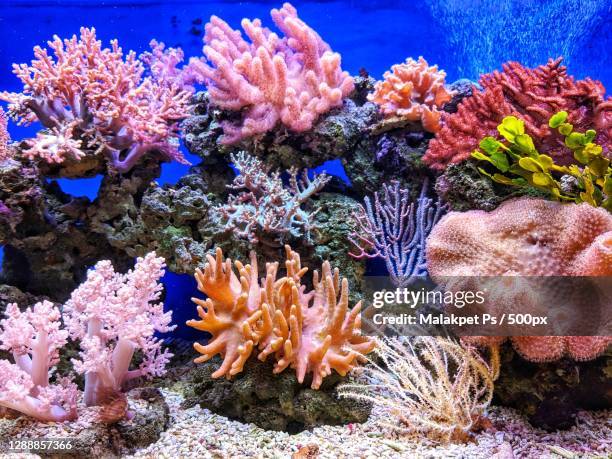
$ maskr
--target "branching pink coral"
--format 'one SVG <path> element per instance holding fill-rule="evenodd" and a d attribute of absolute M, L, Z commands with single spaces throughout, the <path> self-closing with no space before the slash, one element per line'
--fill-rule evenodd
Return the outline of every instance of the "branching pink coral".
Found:
<path fill-rule="evenodd" d="M 311 241 L 312 220 L 315 213 L 302 209 L 302 205 L 313 195 L 322 189 L 331 178 L 324 173 L 309 179 L 305 170 L 299 180 L 296 167 L 289 170 L 289 186 L 285 187 L 278 171 L 272 173 L 269 167 L 256 158 L 241 152 L 232 156 L 232 161 L 240 173 L 228 187 L 241 192 L 228 198 L 228 202 L 215 209 L 226 230 L 230 230 L 238 237 L 247 238 L 251 243 L 256 243 L 267 235 L 278 236 L 282 240 L 287 236 L 304 237 L 307 241 Z"/>
<path fill-rule="evenodd" d="M 598 133 L 596 142 L 612 155 L 612 97 L 605 98 L 605 89 L 599 81 L 589 79 L 577 80 L 567 74 L 567 69 L 558 58 L 534 69 L 529 69 L 516 62 L 509 62 L 503 65 L 503 71 L 482 75 L 480 82 L 482 90 L 474 89 L 473 95 L 464 99 L 459 105 L 456 113 L 444 113 L 442 117 L 442 128 L 430 143 L 429 148 L 423 159 L 432 168 L 442 170 L 449 164 L 466 160 L 484 136 L 497 136 L 497 127 L 505 117 L 511 115 L 525 121 L 526 132 L 532 137 L 538 151 L 553 157 L 558 164 L 566 164 L 573 161 L 563 143 L 563 137 L 547 127 L 549 118 L 560 111 L 569 112 L 568 120 L 579 133 L 594 128 Z"/>
<path fill-rule="evenodd" d="M 307 374 L 312 374 L 311 388 L 318 389 L 323 379 L 334 370 L 343 376 L 355 365 L 361 356 L 373 350 L 374 344 L 370 338 L 361 336 L 360 304 L 348 310 L 348 280 L 340 281 L 338 269 L 332 271 L 328 262 L 323 263 L 321 278 L 316 270 L 313 277 L 314 290 L 307 291 L 301 280 L 308 268 L 301 268 L 300 256 L 287 246 L 286 277 L 277 279 L 278 263 L 267 263 L 265 278 L 259 281 L 256 255 L 251 253 L 251 264 L 235 263 L 239 276 L 234 272 L 230 258 L 224 261 L 222 251 L 217 248 L 216 257 L 209 256 L 203 271 L 196 270 L 197 288 L 209 297 L 205 300 L 193 298 L 198 307 L 199 320 L 191 320 L 186 323 L 195 328 L 213 334 L 207 345 L 195 344 L 195 349 L 203 355 L 194 360 L 200 363 L 220 353 L 224 361 L 213 377 L 231 377 L 241 372 L 246 361 L 255 349 L 259 350 L 258 358 L 264 362 L 271 354 L 275 359 L 274 373 L 279 373 L 290 367 L 296 371 L 298 382 L 303 382 Z"/>
<path fill-rule="evenodd" d="M 152 42 L 152 52 L 145 55 L 144 60 L 149 66 L 148 70 L 132 51 L 124 55 L 116 40 L 111 41 L 111 48 L 103 48 L 100 40 L 96 40 L 95 29 L 81 28 L 79 37 L 62 40 L 56 36 L 48 44 L 55 56 L 39 46 L 34 48 L 34 59 L 31 64 L 14 65 L 14 72 L 24 85 L 23 93 L 0 93 L 0 99 L 9 102 L 9 113 L 23 124 L 39 121 L 47 131 L 28 141 L 30 148 L 23 153 L 28 157 L 58 164 L 68 160 L 78 161 L 90 151 L 94 154 L 102 153 L 117 171 L 126 172 L 146 154 L 157 152 L 166 160 L 185 161 L 178 149 L 177 130 L 179 121 L 187 116 L 187 110 L 192 88 L 186 86 L 176 66 L 182 58 L 182 52 L 171 48 L 165 51 L 163 43 Z"/>
<path fill-rule="evenodd" d="M 59 362 L 59 349 L 67 342 L 68 332 L 62 329 L 59 310 L 51 302 L 43 301 L 36 304 L 24 312 L 20 311 L 17 305 L 13 303 L 8 305 L 5 312 L 6 318 L 0 321 L 0 348 L 11 352 L 15 362 L 14 364 L 0 359 L 0 405 L 20 412 L 43 421 L 54 421 L 59 422 L 76 418 L 76 386 L 66 379 L 58 378 L 57 384 L 50 384 L 49 379 L 52 367 Z"/>
<path fill-rule="evenodd" d="M 134 269 L 125 274 L 116 273 L 109 261 L 100 261 L 88 274 L 86 281 L 75 290 L 64 307 L 65 322 L 72 338 L 81 341 L 80 359 L 73 360 L 76 371 L 85 374 L 85 401 L 87 405 L 96 405 L 110 393 L 119 392 L 125 382 L 136 377 L 161 375 L 171 354 L 161 349 L 161 341 L 154 337 L 154 333 L 170 331 L 171 312 L 163 313 L 163 304 L 158 301 L 163 286 L 158 282 L 164 271 L 164 260 L 150 252 L 146 257 L 138 259 Z M 143 352 L 143 361 L 138 369 L 129 370 L 130 363 L 136 350 Z"/>
<path fill-rule="evenodd" d="M 434 279 L 444 276 L 612 276 L 612 214 L 600 208 L 595 208 L 587 204 L 565 204 L 530 198 L 522 198 L 505 202 L 493 212 L 476 211 L 448 213 L 434 228 L 427 242 L 427 264 L 429 273 Z M 514 346 L 526 359 L 537 361 L 548 361 L 557 359 L 566 354 L 577 360 L 589 360 L 602 353 L 612 341 L 612 337 L 570 336 L 548 336 L 532 337 L 512 337 Z M 481 344 L 498 344 L 504 338 L 488 337 L 472 337 L 466 340 Z M 490 302 L 490 307 L 503 309 L 505 303 Z M 502 310 L 495 310 L 501 317 Z M 521 292 L 526 296 L 532 292 Z M 527 302 L 528 297 L 520 296 Z"/>
<path fill-rule="evenodd" d="M 8 133 L 7 118 L 3 110 L 0 107 L 0 162 L 1 162 L 12 157 L 9 145 L 10 138 Z"/>
<path fill-rule="evenodd" d="M 373 93 L 368 95 L 368 99 L 378 105 L 381 112 L 387 117 L 394 116 L 413 121 L 420 121 L 425 130 L 435 133 L 440 129 L 440 113 L 438 109 L 451 99 L 452 95 L 445 87 L 445 72 L 440 70 L 435 66 L 429 66 L 427 62 L 422 56 L 416 61 L 409 57 L 405 63 L 393 65 L 390 70 L 384 73 L 383 80 L 376 83 Z"/>
<path fill-rule="evenodd" d="M 286 2 L 281 9 L 271 11 L 272 19 L 285 36 L 281 38 L 262 25 L 259 19 L 252 20 L 242 19 L 242 27 L 251 42 L 244 40 L 239 31 L 233 30 L 220 18 L 213 16 L 205 28 L 204 46 L 203 51 L 211 67 L 202 60 L 192 59 L 190 66 L 207 86 L 213 104 L 223 109 L 235 111 L 245 110 L 241 125 L 224 124 L 224 143 L 234 143 L 243 138 L 266 132 L 274 127 L 279 121 L 293 131 L 300 132 L 309 130 L 319 116 L 342 104 L 342 100 L 352 92 L 354 85 L 352 78 L 340 68 L 340 55 L 333 52 L 314 30 L 298 18 L 296 9 Z"/>

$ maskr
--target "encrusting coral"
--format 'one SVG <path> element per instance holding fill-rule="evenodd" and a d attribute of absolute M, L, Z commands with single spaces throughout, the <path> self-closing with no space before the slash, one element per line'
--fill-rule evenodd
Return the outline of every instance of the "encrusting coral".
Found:
<path fill-rule="evenodd" d="M 368 95 L 368 100 L 378 105 L 381 112 L 385 117 L 397 117 L 413 121 L 420 121 L 424 129 L 429 132 L 435 133 L 439 131 L 441 113 L 437 110 L 452 99 L 452 95 L 445 86 L 445 72 L 440 70 L 435 66 L 429 66 L 427 62 L 422 56 L 417 61 L 409 57 L 405 63 L 393 65 L 390 70 L 384 73 L 383 80 L 376 83 L 373 93 Z"/>
<path fill-rule="evenodd" d="M 549 155 L 559 164 L 569 164 L 573 159 L 564 146 L 562 137 L 548 128 L 548 121 L 551 116 L 561 111 L 568 112 L 568 121 L 581 133 L 593 128 L 599 132 L 596 141 L 608 151 L 612 150 L 612 98 L 605 98 L 605 89 L 600 82 L 589 78 L 578 80 L 567 74 L 567 70 L 559 58 L 534 69 L 527 68 L 517 62 L 509 62 L 503 65 L 503 70 L 480 76 L 481 90 L 474 90 L 472 96 L 465 98 L 459 105 L 456 113 L 443 113 L 442 118 L 442 128 L 431 142 L 423 159 L 432 169 L 443 170 L 448 164 L 462 162 L 469 157 L 482 138 L 496 135 L 498 126 L 504 117 L 511 115 L 524 120 L 526 132 L 534 139 L 535 146 L 539 152 Z"/>
<path fill-rule="evenodd" d="M 158 153 L 162 159 L 186 162 L 178 148 L 178 122 L 188 116 L 188 104 L 193 91 L 175 67 L 181 57 L 181 52 L 171 48 L 165 51 L 163 43 L 152 42 L 153 50 L 144 56 L 144 61 L 138 60 L 134 52 L 124 55 L 116 40 L 111 41 L 111 48 L 103 48 L 101 41 L 97 40 L 95 29 L 81 28 L 79 36 L 63 40 L 56 36 L 48 44 L 55 56 L 39 46 L 34 47 L 34 59 L 31 64 L 14 64 L 14 72 L 24 85 L 23 93 L 0 92 L 0 99 L 9 102 L 9 114 L 23 124 L 39 121 L 45 129 L 34 138 L 27 140 L 28 147 L 21 152 L 26 158 L 37 158 L 48 163 L 62 163 L 68 161 L 81 161 L 89 155 L 106 158 L 112 167 L 122 173 L 132 168 L 144 155 Z"/>
<path fill-rule="evenodd" d="M 206 25 L 203 51 L 211 66 L 202 59 L 191 59 L 190 68 L 207 86 L 212 104 L 224 110 L 237 111 L 245 110 L 240 124 L 223 123 L 224 143 L 234 143 L 243 138 L 267 132 L 273 128 L 279 121 L 293 131 L 300 132 L 309 130 L 320 115 L 342 104 L 342 100 L 354 90 L 353 80 L 348 73 L 341 70 L 339 54 L 333 52 L 315 31 L 298 18 L 296 9 L 287 2 L 282 8 L 271 10 L 271 18 L 284 35 L 283 39 L 262 25 L 260 20 L 243 19 L 241 24 L 251 42 L 244 40 L 240 32 L 230 28 L 228 24 L 216 16 L 212 16 L 210 22 Z"/>
<path fill-rule="evenodd" d="M 222 250 L 217 249 L 215 257 L 209 256 L 203 271 L 197 269 L 196 276 L 199 290 L 209 297 L 205 300 L 194 298 L 200 319 L 187 321 L 187 325 L 211 333 L 212 337 L 206 346 L 195 342 L 194 348 L 203 355 L 195 359 L 196 363 L 207 361 L 217 354 L 223 356 L 223 363 L 212 376 L 229 378 L 241 372 L 246 361 L 257 348 L 259 360 L 265 361 L 272 354 L 275 360 L 274 373 L 279 373 L 290 367 L 295 370 L 299 383 L 303 382 L 307 374 L 312 373 L 312 389 L 318 389 L 324 378 L 334 370 L 341 375 L 346 375 L 356 364 L 362 356 L 374 348 L 373 340 L 361 335 L 360 303 L 348 311 L 348 280 L 339 278 L 338 269 L 333 271 L 328 262 L 323 263 L 321 277 L 316 270 L 313 275 L 313 290 L 307 291 L 301 280 L 308 268 L 302 268 L 298 254 L 285 245 L 287 276 L 277 279 L 278 262 L 266 264 L 266 276 L 260 282 L 255 252 L 251 253 L 251 264 L 244 265 L 238 261 L 234 262 L 239 275 L 233 271 L 231 259 L 223 260 Z"/>
<path fill-rule="evenodd" d="M 313 195 L 322 189 L 331 178 L 324 173 L 309 179 L 307 171 L 303 171 L 302 180 L 298 179 L 298 172 L 295 167 L 290 170 L 289 186 L 285 187 L 278 171 L 271 173 L 270 168 L 256 158 L 243 152 L 230 156 L 239 173 L 228 188 L 235 190 L 243 190 L 239 193 L 230 195 L 227 203 L 214 209 L 224 228 L 233 232 L 235 236 L 248 239 L 251 243 L 257 243 L 265 235 L 269 237 L 278 237 L 282 242 L 287 236 L 302 237 L 308 242 L 312 242 L 311 234 L 314 213 L 302 209 L 302 205 Z"/>
<path fill-rule="evenodd" d="M 62 328 L 60 310 L 48 301 L 42 301 L 21 313 L 16 303 L 8 304 L 5 313 L 6 318 L 0 321 L 0 348 L 11 352 L 15 363 L 11 363 L 7 360 L 0 360 L 0 406 L 20 412 L 39 420 L 59 422 L 76 419 L 77 387 L 67 378 L 56 378 L 56 384 L 50 384 L 51 370 L 59 362 L 59 351 L 67 342 L 68 332 Z"/>
<path fill-rule="evenodd" d="M 443 337 L 424 336 L 412 338 L 386 338 L 378 340 L 373 359 L 368 357 L 368 364 L 358 371 L 356 382 L 344 384 L 337 389 L 342 396 L 370 401 L 383 407 L 398 423 L 384 422 L 392 430 L 409 431 L 420 431 L 435 440 L 446 442 L 464 442 L 470 439 L 471 432 L 477 429 L 493 396 L 493 381 L 497 369 L 487 363 L 471 348 L 463 348 L 459 343 Z"/>
<path fill-rule="evenodd" d="M 451 212 L 442 218 L 432 231 L 427 241 L 427 267 L 432 279 L 453 276 L 612 276 L 612 214 L 600 208 L 595 208 L 587 204 L 565 204 L 530 198 L 520 198 L 504 202 L 494 211 Z M 601 354 L 612 341 L 612 336 L 513 336 L 511 340 L 516 350 L 526 359 L 534 361 L 552 361 L 567 355 L 576 360 L 590 360 Z M 504 337 L 463 337 L 466 341 L 486 345 L 498 345 Z M 491 313 L 504 313 L 504 302 L 497 303 L 492 300 L 490 307 L 497 308 Z"/>

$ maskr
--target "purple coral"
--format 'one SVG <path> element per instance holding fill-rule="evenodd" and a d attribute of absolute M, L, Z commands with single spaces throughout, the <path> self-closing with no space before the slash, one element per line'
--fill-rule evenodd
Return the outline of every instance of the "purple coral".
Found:
<path fill-rule="evenodd" d="M 116 273 L 109 261 L 100 261 L 89 271 L 86 281 L 75 290 L 64 308 L 65 319 L 71 338 L 81 340 L 80 359 L 73 360 L 76 371 L 85 374 L 85 402 L 88 406 L 100 404 L 105 395 L 119 392 L 125 382 L 136 377 L 161 375 L 171 354 L 161 350 L 161 341 L 153 336 L 155 332 L 166 332 L 175 328 L 170 326 L 171 312 L 164 312 L 162 303 L 158 301 L 163 287 L 159 281 L 164 272 L 164 259 L 150 252 L 146 257 L 138 259 L 134 269 L 125 274 Z M 130 370 L 129 366 L 136 350 L 143 352 L 143 361 L 138 369 Z"/>
<path fill-rule="evenodd" d="M 411 276 L 425 276 L 427 272 L 425 256 L 425 241 L 430 231 L 447 209 L 427 196 L 428 180 L 423 183 L 419 198 L 414 202 L 410 202 L 410 191 L 400 188 L 399 182 L 395 181 L 383 185 L 382 194 L 374 193 L 374 204 L 369 197 L 364 198 L 365 207 L 361 206 L 360 211 L 353 214 L 359 228 L 350 234 L 349 239 L 358 250 L 358 253 L 349 253 L 356 258 L 382 258 L 385 262 L 387 270 L 394 284 L 403 287 Z"/>
<path fill-rule="evenodd" d="M 59 362 L 59 349 L 66 344 L 68 332 L 62 329 L 59 309 L 47 301 L 37 303 L 22 313 L 15 303 L 8 304 L 5 313 L 6 318 L 0 321 L 0 348 L 11 353 L 15 363 L 0 359 L 0 406 L 12 409 L 40 420 L 59 422 L 76 418 L 76 409 L 77 387 L 67 379 L 58 378 L 56 384 L 49 383 L 51 369 Z"/>
<path fill-rule="evenodd" d="M 285 188 L 279 171 L 270 172 L 270 167 L 263 164 L 260 160 L 245 153 L 241 152 L 231 156 L 232 161 L 240 173 L 228 187 L 235 190 L 242 190 L 239 194 L 231 195 L 227 203 L 215 209 L 226 230 L 232 231 L 237 237 L 248 239 L 251 243 L 258 243 L 263 233 L 278 235 L 282 243 L 286 236 L 303 237 L 311 243 L 312 219 L 315 213 L 303 209 L 302 205 L 313 195 L 322 189 L 331 178 L 323 173 L 309 180 L 306 170 L 299 180 L 298 171 L 295 167 L 289 170 L 289 186 Z"/>

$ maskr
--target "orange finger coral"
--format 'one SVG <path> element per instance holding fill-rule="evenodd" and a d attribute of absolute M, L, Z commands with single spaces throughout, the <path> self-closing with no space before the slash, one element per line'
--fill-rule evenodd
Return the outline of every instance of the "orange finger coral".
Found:
<path fill-rule="evenodd" d="M 483 137 L 496 135 L 498 126 L 506 116 L 514 116 L 525 121 L 525 130 L 533 139 L 537 150 L 552 157 L 556 163 L 564 165 L 573 161 L 573 157 L 564 146 L 562 137 L 549 129 L 548 121 L 551 116 L 561 111 L 568 112 L 568 120 L 579 132 L 585 132 L 589 129 L 596 129 L 598 133 L 597 141 L 608 153 L 612 147 L 612 98 L 605 96 L 605 89 L 600 82 L 592 79 L 576 80 L 567 73 L 567 68 L 561 64 L 562 57 L 533 69 L 527 68 L 517 62 L 509 62 L 503 65 L 503 70 L 482 75 L 479 82 L 482 90 L 474 90 L 473 95 L 464 99 L 459 105 L 456 113 L 443 113 L 441 122 L 442 127 L 430 144 L 428 150 L 423 159 L 432 169 L 443 170 L 450 164 L 458 163 L 468 159 Z"/>
<path fill-rule="evenodd" d="M 595 208 L 587 204 L 565 204 L 530 198 L 523 198 L 508 201 L 492 212 L 476 211 L 448 213 L 433 229 L 427 242 L 427 270 L 434 279 L 445 276 L 523 276 L 523 280 L 528 276 L 612 276 L 612 214 L 600 208 Z M 574 336 L 516 336 L 511 339 L 516 350 L 530 361 L 551 361 L 567 355 L 576 360 L 590 360 L 601 354 L 612 341 L 612 337 Z M 471 337 L 463 340 L 484 345 L 497 345 L 504 339 L 500 337 Z M 537 301 L 537 296 L 531 291 L 514 289 L 520 302 Z M 489 305 L 500 318 L 508 301 L 489 301 Z M 561 287 L 572 280 L 566 277 L 551 285 Z M 564 288 L 563 295 L 576 293 Z M 544 289 L 550 293 L 556 290 Z M 517 283 L 522 279 L 513 278 Z"/>
<path fill-rule="evenodd" d="M 437 109 L 452 99 L 452 95 L 445 87 L 445 72 L 440 70 L 435 66 L 429 66 L 427 62 L 422 56 L 416 61 L 409 57 L 405 63 L 393 65 L 390 71 L 385 72 L 383 80 L 376 83 L 373 93 L 368 95 L 368 99 L 379 106 L 381 113 L 387 117 L 395 116 L 412 121 L 420 121 L 425 130 L 435 133 L 439 130 L 440 113 Z"/>
<path fill-rule="evenodd" d="M 316 270 L 313 275 L 313 290 L 307 291 L 301 280 L 309 268 L 302 268 L 299 255 L 286 245 L 286 276 L 277 279 L 278 263 L 266 263 L 266 276 L 259 281 L 256 255 L 251 253 L 251 264 L 243 265 L 240 261 L 235 261 L 236 275 L 230 259 L 223 260 L 222 250 L 217 248 L 216 257 L 209 256 L 203 271 L 197 270 L 195 275 L 199 290 L 209 297 L 205 300 L 194 298 L 200 319 L 187 321 L 188 325 L 212 335 L 207 345 L 194 344 L 194 349 L 203 354 L 194 361 L 200 363 L 208 360 L 218 353 L 223 357 L 223 364 L 211 375 L 216 378 L 223 376 L 229 378 L 241 372 L 246 361 L 257 347 L 259 360 L 265 361 L 272 354 L 276 360 L 274 372 L 279 373 L 290 367 L 296 371 L 298 381 L 302 384 L 307 374 L 312 374 L 311 388 L 318 389 L 324 378 L 334 370 L 344 376 L 356 365 L 360 356 L 373 350 L 375 341 L 361 335 L 360 302 L 349 312 L 348 303 L 348 280 L 340 279 L 338 270 L 333 270 L 328 262 L 323 263 L 321 277 Z"/>

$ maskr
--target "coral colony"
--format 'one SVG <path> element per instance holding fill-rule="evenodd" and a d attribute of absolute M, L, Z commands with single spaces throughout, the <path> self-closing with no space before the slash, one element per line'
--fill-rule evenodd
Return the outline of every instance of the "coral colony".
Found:
<path fill-rule="evenodd" d="M 133 425 L 155 426 L 152 444 L 169 428 L 167 404 L 178 398 L 242 422 L 298 430 L 327 423 L 346 424 L 352 434 L 357 421 L 381 429 L 376 438 L 392 434 L 396 450 L 410 456 L 402 432 L 437 442 L 492 442 L 490 415 L 501 434 L 505 427 L 498 409 L 488 411 L 494 394 L 521 410 L 519 386 L 536 395 L 544 410 L 524 412 L 536 426 L 572 426 L 578 409 L 611 408 L 600 390 L 608 386 L 610 336 L 529 336 L 491 336 L 374 338 L 361 330 L 364 273 L 386 274 L 398 286 L 408 286 L 410 278 L 428 276 L 442 288 L 457 288 L 448 278 L 498 276 L 509 286 L 522 275 L 555 278 L 562 296 L 574 278 L 589 276 L 602 281 L 612 273 L 612 101 L 599 81 L 571 77 L 559 57 L 532 70 L 515 61 L 480 77 L 480 84 L 446 83 L 446 74 L 421 57 L 396 64 L 377 83 L 364 72 L 354 78 L 344 71 L 338 54 L 287 3 L 270 13 L 278 32 L 265 28 L 259 19 L 242 19 L 242 33 L 214 15 L 205 26 L 203 55 L 186 60 L 182 50 L 154 40 L 143 55 L 123 51 L 116 39 L 105 48 L 93 28 L 81 28 L 79 36 L 51 39 L 47 48 L 36 46 L 32 63 L 13 65 L 23 91 L 0 93 L 8 111 L 0 111 L 0 242 L 4 248 L 0 297 L 4 318 L 0 322 L 0 413 L 12 418 L 22 415 L 41 429 L 92 421 L 107 426 L 106 438 L 119 438 Z M 199 293 L 192 303 L 173 299 L 190 328 L 202 332 L 194 344 L 173 335 L 172 311 L 165 310 L 162 277 L 167 264 L 170 271 L 194 274 Z M 187 162 L 178 148 L 181 137 L 190 151 L 203 159 L 175 184 L 157 185 L 162 161 Z M 104 175 L 95 201 L 62 192 L 54 178 L 80 178 Z M 542 298 L 525 288 L 507 300 L 486 302 L 486 313 L 499 315 L 525 305 L 537 308 Z M 350 183 L 310 171 L 332 157 L 342 159 Z M 40 123 L 34 138 L 10 141 L 7 120 L 22 124 Z M 538 367 L 538 376 L 515 384 L 513 370 L 528 364 Z M 610 442 L 582 444 L 577 454 L 605 451 Z M 559 373 L 579 376 L 553 384 L 556 394 L 543 381 L 558 381 Z M 143 409 L 159 399 L 165 408 Z M 148 422 L 155 413 L 166 420 Z M 368 262 L 380 258 L 385 267 Z"/>

